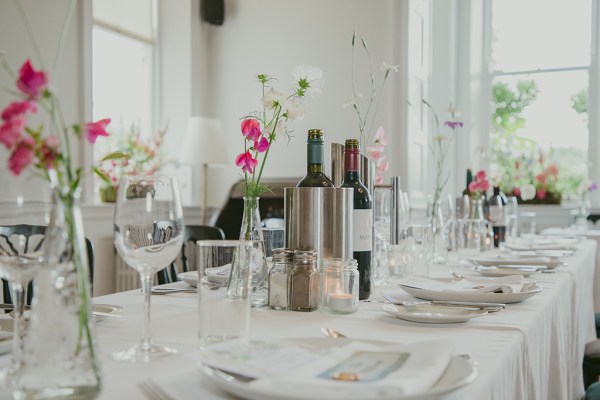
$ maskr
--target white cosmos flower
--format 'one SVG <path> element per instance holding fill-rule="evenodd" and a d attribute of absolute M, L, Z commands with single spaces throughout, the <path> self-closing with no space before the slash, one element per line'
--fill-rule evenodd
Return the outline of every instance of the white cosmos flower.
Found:
<path fill-rule="evenodd" d="M 526 201 L 534 198 L 536 194 L 536 190 L 534 185 L 530 184 L 525 184 L 527 185 L 524 185 L 520 188 L 522 200 Z"/>
<path fill-rule="evenodd" d="M 399 70 L 400 65 L 392 65 L 385 62 L 382 62 L 381 70 L 385 72 L 385 71 L 389 71 L 398 72 Z"/>
<path fill-rule="evenodd" d="M 307 95 L 313 97 L 322 93 L 322 88 L 324 85 L 323 71 L 319 68 L 306 65 L 298 65 L 292 72 L 292 76 L 294 80 L 293 89 L 300 97 Z"/>
<path fill-rule="evenodd" d="M 280 104 L 283 108 L 285 101 L 285 96 L 283 93 L 279 92 L 273 88 L 270 88 L 268 92 L 260 99 L 265 109 L 271 110 Z"/>
<path fill-rule="evenodd" d="M 345 102 L 342 105 L 343 108 L 353 107 L 358 105 L 358 98 L 360 98 L 362 97 L 362 93 L 358 93 L 356 97 L 352 97 L 350 98 Z"/>
<path fill-rule="evenodd" d="M 303 106 L 297 98 L 293 98 L 292 100 L 288 102 L 288 107 L 286 111 L 286 115 L 288 120 L 291 121 L 303 120 L 305 114 Z"/>

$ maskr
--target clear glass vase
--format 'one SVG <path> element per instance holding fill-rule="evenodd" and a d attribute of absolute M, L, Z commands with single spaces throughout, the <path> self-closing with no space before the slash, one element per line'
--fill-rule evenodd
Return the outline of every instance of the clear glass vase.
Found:
<path fill-rule="evenodd" d="M 44 256 L 47 261 L 34 281 L 34 293 L 27 334 L 24 345 L 23 364 L 14 394 L 15 399 L 41 398 L 46 399 L 95 399 L 100 393 L 102 380 L 100 366 L 97 356 L 94 324 L 92 320 L 91 309 L 88 260 L 78 193 L 54 191 L 53 200 L 53 213 L 44 238 Z"/>
<path fill-rule="evenodd" d="M 259 197 L 244 197 L 244 209 L 241 226 L 240 235 L 240 241 L 249 241 L 253 242 L 250 256 L 251 278 L 251 303 L 253 307 L 258 307 L 265 306 L 268 301 L 268 281 L 267 283 L 268 269 L 264 246 L 264 240 L 260 215 L 259 210 Z M 244 288 L 240 283 L 239 274 L 239 267 L 236 262 L 237 258 L 232 261 L 231 277 L 227 294 L 231 297 L 238 297 L 239 288 Z"/>

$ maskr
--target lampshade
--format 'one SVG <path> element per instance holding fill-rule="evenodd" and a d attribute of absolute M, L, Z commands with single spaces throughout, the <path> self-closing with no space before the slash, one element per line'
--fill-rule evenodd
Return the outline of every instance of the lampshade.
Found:
<path fill-rule="evenodd" d="M 226 164 L 233 163 L 228 154 L 223 136 L 221 122 L 217 119 L 197 116 L 193 116 L 189 121 L 185 138 L 182 144 L 182 158 L 180 162 L 196 166 Z"/>

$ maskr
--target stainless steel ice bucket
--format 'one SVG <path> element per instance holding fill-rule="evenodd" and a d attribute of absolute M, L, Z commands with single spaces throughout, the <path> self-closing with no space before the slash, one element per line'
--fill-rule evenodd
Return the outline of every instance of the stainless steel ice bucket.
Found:
<path fill-rule="evenodd" d="M 330 258 L 353 258 L 352 233 L 353 191 L 348 188 L 284 188 L 285 216 L 285 229 L 286 247 L 292 249 L 315 249 L 318 253 L 319 260 Z"/>

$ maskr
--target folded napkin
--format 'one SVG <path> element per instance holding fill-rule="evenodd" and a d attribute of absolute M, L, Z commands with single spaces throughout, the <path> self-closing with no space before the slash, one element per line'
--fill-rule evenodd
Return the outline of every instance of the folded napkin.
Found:
<path fill-rule="evenodd" d="M 523 275 L 512 275 L 508 276 L 495 278 L 487 278 L 474 281 L 466 278 L 450 281 L 413 277 L 404 279 L 400 281 L 400 285 L 404 285 L 410 287 L 433 291 L 445 292 L 478 293 L 491 293 L 495 292 L 510 293 L 518 293 L 522 291 L 524 280 Z"/>
<path fill-rule="evenodd" d="M 212 346 L 208 350 L 201 353 L 201 362 L 210 366 L 259 378 L 246 384 L 273 397 L 281 396 L 282 391 L 296 393 L 296 398 L 361 399 L 381 396 L 386 397 L 425 393 L 436 383 L 446 369 L 454 351 L 452 344 L 444 339 L 407 345 L 382 346 L 360 341 L 352 341 L 339 347 L 340 340 L 305 343 L 301 341 L 263 338 L 247 338 L 226 342 Z M 357 380 L 339 380 L 345 377 L 359 378 Z"/>
<path fill-rule="evenodd" d="M 209 282 L 216 283 L 224 283 L 228 281 L 230 276 L 231 270 L 231 263 L 222 266 L 211 268 L 207 268 L 204 270 L 207 278 Z"/>

